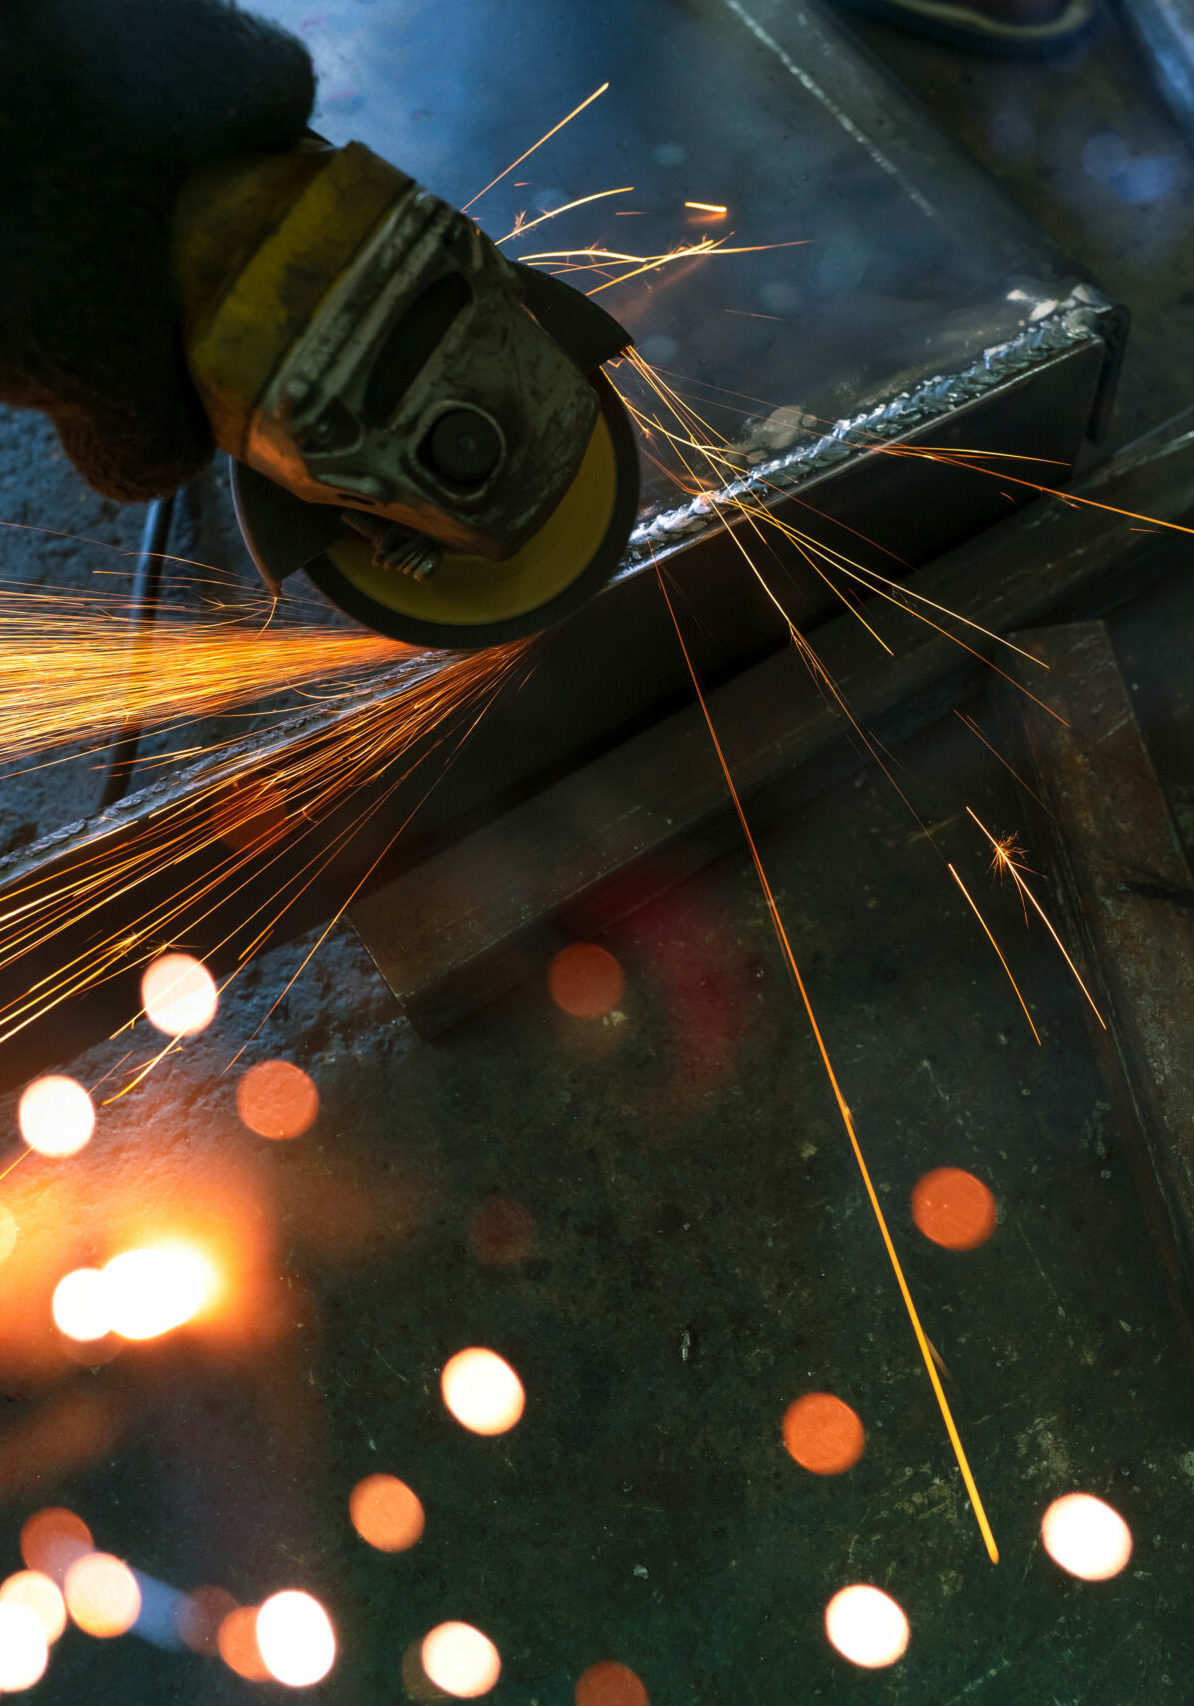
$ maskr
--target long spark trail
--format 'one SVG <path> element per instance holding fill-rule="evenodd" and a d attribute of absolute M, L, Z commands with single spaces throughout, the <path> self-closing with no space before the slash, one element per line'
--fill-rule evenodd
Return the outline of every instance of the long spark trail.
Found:
<path fill-rule="evenodd" d="M 494 178 L 462 207 L 461 212 L 468 212 L 478 201 L 507 176 L 540 147 L 554 136 L 609 89 L 610 85 L 607 80 L 568 114 L 526 150 L 514 161 Z"/>
<path fill-rule="evenodd" d="M 847 1104 L 765 868 L 709 710 L 663 576 L 657 566 L 656 573 L 724 779 L 749 851 L 777 941 L 798 991 L 885 1248 L 990 1559 L 998 1564 L 999 1551 L 948 1401 L 938 1373 L 932 1347 L 924 1331 L 859 1140 L 851 1111 Z"/>
<path fill-rule="evenodd" d="M 325 691 L 340 690 L 416 655 L 415 650 L 365 630 L 346 630 L 320 625 L 256 629 L 233 617 L 200 618 L 167 610 L 150 635 L 140 635 L 128 615 L 97 595 L 31 589 L 0 582 L 0 753 L 6 761 L 72 743 L 104 739 L 132 720 L 145 725 L 179 724 L 197 716 L 220 713 L 285 691 L 320 685 Z"/>
<path fill-rule="evenodd" d="M 284 859 L 303 859 L 279 870 L 277 889 L 237 923 L 238 933 L 255 927 L 254 951 L 364 825 L 445 739 L 452 721 L 472 705 L 475 718 L 528 653 L 530 641 L 437 663 L 418 653 L 407 664 L 408 681 L 389 694 L 335 710 L 331 719 L 273 753 L 234 757 L 182 797 L 165 805 L 126 839 L 83 852 L 64 872 L 53 870 L 7 890 L 0 918 L 0 970 L 104 911 L 170 870 L 178 875 L 134 920 L 102 936 L 22 989 L 0 1009 L 0 1044 L 58 1004 L 97 985 L 198 925 Z M 349 823 L 321 828 L 322 820 L 387 773 L 376 798 Z M 187 874 L 187 861 L 206 854 L 197 873 Z"/>

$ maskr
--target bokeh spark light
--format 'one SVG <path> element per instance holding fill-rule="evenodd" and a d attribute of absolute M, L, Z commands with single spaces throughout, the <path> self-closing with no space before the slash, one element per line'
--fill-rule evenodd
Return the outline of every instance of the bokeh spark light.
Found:
<path fill-rule="evenodd" d="M 129 1250 L 111 1259 L 102 1271 L 110 1329 L 124 1338 L 139 1341 L 159 1337 L 192 1319 L 211 1301 L 217 1290 L 217 1278 L 211 1263 L 197 1250 L 183 1243 Z"/>
<path fill-rule="evenodd" d="M 68 1570 L 77 1559 L 94 1551 L 94 1539 L 88 1526 L 73 1512 L 61 1507 L 46 1507 L 31 1515 L 23 1525 L 20 1538 L 21 1556 L 28 1569 L 44 1574 L 59 1585 L 63 1583 Z"/>
<path fill-rule="evenodd" d="M 312 1595 L 296 1590 L 286 1590 L 273 1595 L 262 1604 L 256 1618 L 257 1641 L 263 1661 L 274 1679 L 290 1687 L 310 1687 L 327 1675 L 335 1661 L 336 1641 L 331 1622 L 323 1606 Z"/>
<path fill-rule="evenodd" d="M 877 1669 L 896 1663 L 904 1654 L 909 1640 L 909 1625 L 903 1610 L 890 1596 L 874 1586 L 858 1583 L 839 1590 L 830 1601 L 825 1611 L 825 1628 L 829 1641 L 843 1657 L 862 1668 Z"/>
<path fill-rule="evenodd" d="M 587 1668 L 577 1680 L 575 1691 L 575 1706 L 650 1706 L 648 1693 L 643 1683 L 631 1669 L 623 1664 L 608 1660 L 599 1662 Z"/>
<path fill-rule="evenodd" d="M 476 1698 L 488 1692 L 496 1685 L 501 1669 L 500 1655 L 495 1645 L 482 1631 L 464 1622 L 452 1621 L 437 1626 L 423 1640 L 421 1651 L 423 1667 L 429 1679 L 446 1693 L 459 1698 Z"/>
<path fill-rule="evenodd" d="M 996 1230 L 998 1215 L 996 1199 L 988 1187 L 971 1173 L 955 1167 L 941 1167 L 928 1172 L 919 1179 L 912 1192 L 911 1207 L 914 1222 L 923 1235 L 939 1245 L 952 1250 L 971 1250 L 986 1242 Z"/>
<path fill-rule="evenodd" d="M 72 1078 L 61 1075 L 51 1075 L 36 1080 L 27 1086 L 19 1100 L 18 1121 L 21 1134 L 28 1147 L 44 1157 L 56 1159 L 76 1155 L 89 1141 L 95 1129 L 95 1109 L 88 1091 Z"/>
<path fill-rule="evenodd" d="M 66 1607 L 72 1619 L 83 1632 L 98 1638 L 111 1638 L 126 1633 L 135 1624 L 141 1608 L 141 1593 L 134 1574 L 125 1563 L 110 1554 L 91 1552 L 77 1559 L 67 1571 L 63 1588 Z"/>
<path fill-rule="evenodd" d="M 210 1656 L 219 1654 L 219 1631 L 224 1620 L 237 1609 L 237 1601 L 227 1589 L 214 1585 L 204 1585 L 184 1596 L 178 1607 L 176 1620 L 177 1632 L 184 1645 L 193 1651 Z"/>
<path fill-rule="evenodd" d="M 862 1455 L 865 1441 L 863 1424 L 854 1410 L 842 1400 L 827 1392 L 811 1392 L 794 1401 L 785 1411 L 782 1428 L 785 1447 L 796 1462 L 813 1473 L 827 1475 L 842 1473 L 855 1465 Z"/>
<path fill-rule="evenodd" d="M 52 1315 L 56 1326 L 63 1335 L 79 1343 L 88 1343 L 102 1339 L 112 1331 L 106 1281 L 101 1270 L 88 1267 L 71 1271 L 58 1282 L 52 1297 Z"/>
<path fill-rule="evenodd" d="M 236 1092 L 238 1114 L 243 1123 L 257 1135 L 274 1140 L 296 1138 L 309 1129 L 318 1114 L 319 1098 L 315 1084 L 302 1069 L 286 1061 L 276 1059 L 258 1063 L 247 1070 L 239 1080 Z"/>
<path fill-rule="evenodd" d="M 448 1410 L 463 1426 L 478 1434 L 495 1435 L 508 1431 L 520 1420 L 525 1404 L 525 1392 L 521 1381 L 510 1365 L 494 1352 L 483 1347 L 470 1347 L 455 1354 L 444 1367 L 441 1378 L 442 1395 Z"/>
<path fill-rule="evenodd" d="M 350 1518 L 358 1536 L 379 1551 L 396 1552 L 408 1549 L 416 1544 L 423 1534 L 425 1523 L 424 1507 L 412 1489 L 392 1474 L 377 1473 L 364 1478 L 353 1488 L 349 1502 Z"/>
<path fill-rule="evenodd" d="M 218 992 L 214 979 L 203 964 L 188 954 L 171 953 L 158 957 L 149 964 L 142 978 L 141 995 L 146 1015 L 155 1027 L 172 1038 L 202 1032 L 214 1017 L 218 1006 Z"/>
<path fill-rule="evenodd" d="M 220 1623 L 217 1639 L 218 1652 L 223 1661 L 234 1673 L 251 1682 L 263 1682 L 271 1680 L 271 1673 L 260 1650 L 257 1632 L 257 1607 L 238 1607 L 227 1614 Z"/>
<path fill-rule="evenodd" d="M 0 1602 L 0 1692 L 19 1691 L 33 1687 L 44 1674 L 48 1660 L 48 1642 L 42 1625 L 36 1614 L 26 1606 L 15 1602 Z"/>
<path fill-rule="evenodd" d="M 597 944 L 577 943 L 560 950 L 552 959 L 548 973 L 548 985 L 551 998 L 560 1009 L 571 1016 L 584 1019 L 601 1018 L 616 1007 L 624 990 L 625 978 L 621 965 L 614 955 Z"/>
<path fill-rule="evenodd" d="M 1072 1575 L 1088 1581 L 1107 1580 L 1120 1572 L 1130 1560 L 1133 1542 L 1129 1525 L 1113 1508 L 1094 1496 L 1081 1493 L 1071 1493 L 1054 1501 L 1045 1512 L 1041 1529 L 1043 1544 L 1054 1561 Z"/>
<path fill-rule="evenodd" d="M 14 1604 L 22 1606 L 36 1617 L 47 1642 L 51 1644 L 61 1636 L 66 1624 L 66 1609 L 61 1590 L 50 1577 L 39 1571 L 25 1570 L 9 1576 L 0 1586 L 0 1604 Z"/>

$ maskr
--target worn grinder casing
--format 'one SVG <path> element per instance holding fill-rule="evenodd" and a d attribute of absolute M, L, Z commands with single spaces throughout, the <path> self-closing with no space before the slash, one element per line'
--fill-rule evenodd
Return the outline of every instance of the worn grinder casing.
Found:
<path fill-rule="evenodd" d="M 579 367 L 526 309 L 518 272 L 468 218 L 358 143 L 336 149 L 312 137 L 285 155 L 243 160 L 205 172 L 188 184 L 177 207 L 174 256 L 188 364 L 221 447 L 308 502 L 362 509 L 462 550 L 500 561 L 540 530 L 576 476 L 598 414 L 594 391 Z"/>

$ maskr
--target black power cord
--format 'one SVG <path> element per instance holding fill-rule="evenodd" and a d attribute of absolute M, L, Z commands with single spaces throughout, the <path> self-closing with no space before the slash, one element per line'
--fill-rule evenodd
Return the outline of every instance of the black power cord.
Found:
<path fill-rule="evenodd" d="M 143 645 L 150 639 L 156 620 L 160 595 L 162 571 L 177 494 L 172 493 L 151 503 L 147 512 L 133 583 L 131 609 L 135 645 Z M 104 810 L 125 797 L 136 761 L 143 722 L 138 718 L 127 718 L 108 751 L 99 809 Z"/>

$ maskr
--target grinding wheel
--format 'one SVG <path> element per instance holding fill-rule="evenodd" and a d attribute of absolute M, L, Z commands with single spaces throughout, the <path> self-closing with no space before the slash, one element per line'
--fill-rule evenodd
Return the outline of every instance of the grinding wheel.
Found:
<path fill-rule="evenodd" d="M 637 512 L 639 481 L 638 459 L 632 426 L 616 390 L 602 372 L 589 375 L 600 405 L 596 424 L 576 478 L 541 530 L 504 562 L 446 550 L 433 574 L 424 581 L 377 564 L 371 544 L 348 527 L 334 507 L 306 502 L 243 463 L 233 462 L 233 491 L 238 519 L 248 547 L 267 582 L 275 586 L 300 566 L 335 606 L 375 631 L 414 645 L 455 650 L 476 649 L 520 638 L 544 629 L 578 608 L 605 585 L 615 572 Z"/>

